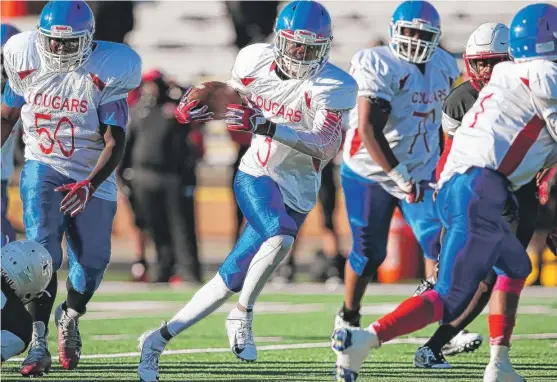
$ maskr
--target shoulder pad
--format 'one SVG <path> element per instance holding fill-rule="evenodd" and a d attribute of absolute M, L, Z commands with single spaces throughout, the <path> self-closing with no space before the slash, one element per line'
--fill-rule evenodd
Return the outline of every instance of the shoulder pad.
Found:
<path fill-rule="evenodd" d="M 382 98 L 390 102 L 400 89 L 398 78 L 402 76 L 399 69 L 400 64 L 391 52 L 389 47 L 379 47 L 375 48 L 365 49 L 358 52 L 352 57 L 350 73 L 354 78 L 358 85 L 358 95 L 363 96 Z"/>
<path fill-rule="evenodd" d="M 451 91 L 445 101 L 443 107 L 443 113 L 455 120 L 460 122 L 466 113 L 473 105 L 477 99 L 479 93 L 472 87 L 470 82 L 467 81 L 462 83 Z"/>
<path fill-rule="evenodd" d="M 529 72 L 529 87 L 534 95 L 542 99 L 557 99 L 557 63 L 546 60 L 537 60 L 532 62 L 533 66 Z"/>
<path fill-rule="evenodd" d="M 241 78 L 248 76 L 257 68 L 258 64 L 261 64 L 261 56 L 270 56 L 274 57 L 272 45 L 264 43 L 255 43 L 247 46 L 240 50 L 236 58 L 233 70 L 234 73 Z"/>
<path fill-rule="evenodd" d="M 436 63 L 445 73 L 453 82 L 460 76 L 460 70 L 458 67 L 457 60 L 450 54 L 446 51 L 438 47 L 432 59 L 436 62 Z"/>
<path fill-rule="evenodd" d="M 313 81 L 312 95 L 316 103 L 319 107 L 331 110 L 349 110 L 355 108 L 358 90 L 358 86 L 354 78 L 344 71 L 333 64 L 328 63 L 324 69 L 317 76 Z"/>
<path fill-rule="evenodd" d="M 31 73 L 39 68 L 41 61 L 35 43 L 37 35 L 37 31 L 26 31 L 11 37 L 6 43 L 2 49 L 2 53 L 4 60 L 4 65 L 9 78 L 12 89 L 19 95 L 23 95 L 25 88 L 25 80 Z"/>
<path fill-rule="evenodd" d="M 102 82 L 103 90 L 103 95 L 100 103 L 103 104 L 125 98 L 127 98 L 129 92 L 139 86 L 141 81 L 141 67 L 142 63 L 138 54 L 131 48 L 123 44 L 100 41 L 97 41 L 98 45 L 86 66 L 91 75 L 95 75 Z"/>

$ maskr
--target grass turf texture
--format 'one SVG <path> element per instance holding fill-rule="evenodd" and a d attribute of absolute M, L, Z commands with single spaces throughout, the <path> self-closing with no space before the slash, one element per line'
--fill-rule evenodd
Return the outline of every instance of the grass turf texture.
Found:
<path fill-rule="evenodd" d="M 260 351 L 257 363 L 251 364 L 241 363 L 230 352 L 165 355 L 161 357 L 161 381 L 331 381 L 335 358 L 330 348 Z M 150 292 L 127 294 L 97 294 L 92 301 L 87 319 L 80 321 L 84 355 L 137 352 L 137 338 L 144 331 L 158 326 L 162 320 L 169 319 L 190 296 L 189 292 L 157 289 Z M 257 313 L 254 322 L 254 332 L 258 346 L 294 344 L 316 344 L 328 342 L 334 314 L 343 299 L 338 295 L 295 295 L 265 294 L 260 297 L 262 312 Z M 359 381 L 480 381 L 489 358 L 489 348 L 485 342 L 477 352 L 448 358 L 455 368 L 448 370 L 421 370 L 411 366 L 417 344 L 400 344 L 386 345 L 371 354 L 363 368 Z M 138 357 L 82 359 L 77 370 L 70 372 L 61 369 L 57 361 L 54 325 L 51 321 L 50 349 L 53 356 L 53 368 L 48 376 L 41 378 L 48 381 L 137 381 L 136 370 Z M 517 370 L 529 381 L 557 381 L 557 340 L 514 340 L 511 356 Z M 168 346 L 167 350 L 228 348 L 224 325 L 226 310 L 214 314 L 180 335 Z M 515 334 L 557 333 L 557 303 L 554 297 L 542 298 L 522 298 L 521 306 L 524 310 L 518 318 Z M 20 362 L 7 362 L 2 365 L 1 381 L 18 381 L 25 380 L 18 374 Z M 401 302 L 402 296 L 366 296 L 365 306 L 376 306 Z M 480 332 L 486 341 L 488 336 L 486 316 L 481 316 L 471 325 L 470 330 Z M 428 337 L 435 329 L 435 324 L 412 335 L 415 337 Z M 367 324 L 378 316 L 365 314 L 362 324 Z M 134 309 L 133 302 L 150 308 Z M 276 312 L 279 303 L 285 303 L 282 312 Z M 119 318 L 105 318 L 117 311 Z M 540 308 L 546 310 L 545 314 L 538 313 Z"/>

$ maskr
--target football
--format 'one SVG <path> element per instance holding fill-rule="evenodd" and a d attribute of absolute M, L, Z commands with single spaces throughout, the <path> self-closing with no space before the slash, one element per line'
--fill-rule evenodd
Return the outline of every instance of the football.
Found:
<path fill-rule="evenodd" d="M 188 95 L 187 98 L 188 102 L 199 100 L 201 104 L 207 105 L 209 110 L 214 113 L 214 120 L 221 120 L 225 118 L 227 104 L 242 104 L 243 102 L 241 97 L 234 89 L 224 82 L 211 81 L 200 84 L 194 87 Z"/>

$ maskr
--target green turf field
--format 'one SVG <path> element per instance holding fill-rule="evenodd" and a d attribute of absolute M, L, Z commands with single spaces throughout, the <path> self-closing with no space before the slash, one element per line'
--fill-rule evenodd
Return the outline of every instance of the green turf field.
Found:
<path fill-rule="evenodd" d="M 334 314 L 342 299 L 338 292 L 333 295 L 289 294 L 267 293 L 261 296 L 254 322 L 254 332 L 259 349 L 258 363 L 248 364 L 239 362 L 227 349 L 228 344 L 224 328 L 224 320 L 230 304 L 181 335 L 166 348 L 172 352 L 161 357 L 161 381 L 331 381 L 334 355 L 327 345 Z M 73 372 L 64 371 L 58 366 L 54 333 L 50 337 L 50 349 L 53 354 L 54 367 L 44 380 L 55 381 L 136 381 L 137 351 L 137 338 L 144 330 L 158 326 L 162 320 L 169 318 L 192 293 L 187 291 L 158 288 L 152 291 L 142 291 L 99 293 L 90 304 L 89 311 L 80 324 L 84 344 L 83 357 L 77 370 Z M 557 299 L 554 292 L 540 296 L 523 298 L 515 334 L 520 335 L 513 343 L 512 358 L 516 368 L 528 381 L 557 381 Z M 421 371 L 412 366 L 413 353 L 420 341 L 414 337 L 426 337 L 435 330 L 434 325 L 403 340 L 411 343 L 387 344 L 371 354 L 358 381 L 480 381 L 489 356 L 485 343 L 477 352 L 448 358 L 455 368 L 447 371 Z M 383 311 L 388 311 L 398 302 L 402 300 L 402 296 L 376 295 L 366 297 L 365 323 L 369 323 Z M 25 380 L 18 375 L 19 362 L 9 361 L 2 366 L 2 381 Z M 471 330 L 478 331 L 487 337 L 487 318 L 484 314 L 472 325 Z M 534 334 L 543 334 L 550 339 L 531 339 Z"/>

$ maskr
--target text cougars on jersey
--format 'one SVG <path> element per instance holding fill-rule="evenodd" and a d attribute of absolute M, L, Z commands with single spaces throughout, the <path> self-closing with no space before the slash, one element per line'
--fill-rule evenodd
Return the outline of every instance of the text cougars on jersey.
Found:
<path fill-rule="evenodd" d="M 444 101 L 447 97 L 447 89 L 438 89 L 431 93 L 425 92 L 413 92 L 411 100 L 412 103 L 423 104 L 427 105 L 430 104 Z"/>
<path fill-rule="evenodd" d="M 272 113 L 274 116 L 281 117 L 291 122 L 295 123 L 300 122 L 302 118 L 302 114 L 301 110 L 297 110 L 286 106 L 275 101 L 266 99 L 261 96 L 256 96 L 255 101 L 256 105 L 261 109 Z"/>
<path fill-rule="evenodd" d="M 72 112 L 78 112 L 84 114 L 88 112 L 88 101 L 84 99 L 67 98 L 63 98 L 58 95 L 52 95 L 39 93 L 35 93 L 28 96 L 27 103 L 36 106 L 41 106 L 52 109 L 61 111 Z"/>

